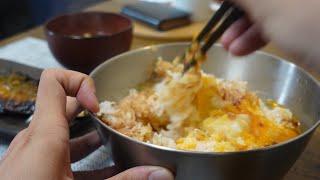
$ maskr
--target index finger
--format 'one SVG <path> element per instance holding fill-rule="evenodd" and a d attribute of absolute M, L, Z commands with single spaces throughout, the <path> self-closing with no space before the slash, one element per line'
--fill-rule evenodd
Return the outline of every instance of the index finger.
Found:
<path fill-rule="evenodd" d="M 68 125 L 66 111 L 66 102 L 67 96 L 76 97 L 77 101 L 81 104 L 81 106 L 93 112 L 97 112 L 99 109 L 98 101 L 95 95 L 95 89 L 93 80 L 88 76 L 84 74 L 78 72 L 55 69 L 51 69 L 43 72 L 40 80 L 37 97 L 35 113 L 34 114 L 34 118 L 30 125 L 31 127 L 34 126 L 44 130 L 51 128 L 59 127 L 68 128 Z"/>

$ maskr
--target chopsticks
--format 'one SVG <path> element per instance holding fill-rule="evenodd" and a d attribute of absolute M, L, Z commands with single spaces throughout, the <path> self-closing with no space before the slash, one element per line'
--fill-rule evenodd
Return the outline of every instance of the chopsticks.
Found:
<path fill-rule="evenodd" d="M 200 49 L 200 51 L 201 55 L 205 55 L 210 48 L 234 22 L 244 15 L 243 11 L 238 8 L 232 3 L 228 1 L 224 1 L 221 6 L 217 11 L 199 34 L 195 40 L 195 41 L 201 45 L 201 41 L 204 41 L 203 45 Z M 184 69 L 183 73 L 187 72 L 190 68 L 197 64 L 197 59 L 195 53 L 192 57 L 192 59 L 184 64 Z M 211 33 L 212 29 L 214 29 L 215 30 Z"/>
<path fill-rule="evenodd" d="M 228 1 L 224 1 L 221 5 L 219 9 L 217 10 L 209 21 L 199 34 L 196 39 L 196 40 L 200 42 L 212 29 L 213 27 L 217 25 L 217 24 L 225 14 L 232 6 L 232 5 L 233 4 Z"/>

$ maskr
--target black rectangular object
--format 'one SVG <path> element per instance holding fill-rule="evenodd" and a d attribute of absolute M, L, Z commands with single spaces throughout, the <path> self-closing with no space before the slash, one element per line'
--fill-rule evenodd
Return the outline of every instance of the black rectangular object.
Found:
<path fill-rule="evenodd" d="M 158 3 L 142 2 L 137 2 L 139 3 L 132 4 L 125 6 L 122 10 L 122 14 L 123 14 L 148 25 L 161 31 L 165 31 L 168 30 L 187 25 L 191 23 L 190 16 L 190 14 L 186 12 L 167 5 Z"/>

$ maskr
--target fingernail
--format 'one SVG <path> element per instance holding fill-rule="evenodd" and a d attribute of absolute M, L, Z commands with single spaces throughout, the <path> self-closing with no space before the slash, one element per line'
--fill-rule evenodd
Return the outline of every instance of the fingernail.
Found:
<path fill-rule="evenodd" d="M 232 44 L 231 42 L 231 46 L 230 44 L 228 51 L 229 49 L 229 53 L 230 51 L 233 55 L 237 55 L 241 54 L 242 48 L 239 44 L 239 41 L 238 43 L 236 39 Z"/>
<path fill-rule="evenodd" d="M 164 169 L 161 168 L 161 169 L 156 170 L 151 173 L 148 178 L 148 180 L 173 180 L 174 178 L 173 176 L 168 170 Z"/>

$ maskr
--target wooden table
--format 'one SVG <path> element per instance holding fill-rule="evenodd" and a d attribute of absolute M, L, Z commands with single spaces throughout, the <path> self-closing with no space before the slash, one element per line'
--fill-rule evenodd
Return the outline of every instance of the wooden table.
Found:
<path fill-rule="evenodd" d="M 303 154 L 296 163 L 285 178 L 287 180 L 313 180 L 320 179 L 320 130 L 318 129 L 315 133 L 307 148 Z M 320 70 L 315 68 L 311 65 L 304 65 L 299 61 L 287 55 L 275 47 L 275 46 L 271 44 L 264 48 L 263 50 L 281 57 L 285 59 L 290 59 L 290 61 L 296 64 L 304 66 L 306 70 L 311 73 L 319 79 L 320 75 Z M 98 11 L 119 12 L 122 5 L 126 3 L 130 0 L 116 0 L 98 4 L 87 9 L 89 11 Z M 0 42 L 0 47 L 9 43 L 23 38 L 29 36 L 35 37 L 43 39 L 44 37 L 42 26 L 41 26 L 6 39 Z M 149 45 L 165 43 L 169 41 L 158 41 L 147 39 L 143 39 L 134 37 L 132 47 L 132 49 L 143 47 Z M 284 156 L 283 159 L 279 159 L 279 161 L 285 161 L 286 159 Z M 268 171 L 268 169 L 265 170 Z"/>

